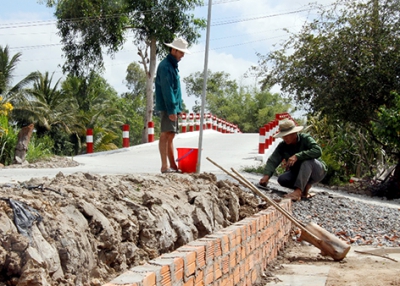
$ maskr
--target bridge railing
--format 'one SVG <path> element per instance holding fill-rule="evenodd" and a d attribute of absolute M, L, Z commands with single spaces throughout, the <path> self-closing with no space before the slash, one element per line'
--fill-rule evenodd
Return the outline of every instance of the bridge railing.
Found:
<path fill-rule="evenodd" d="M 208 114 L 204 114 L 203 126 L 203 130 L 207 129 L 211 129 L 223 133 L 241 133 L 241 132 L 238 126 L 223 119 L 219 118 L 211 113 L 206 113 Z M 180 131 L 183 133 L 199 131 L 201 122 L 200 113 L 193 113 L 185 114 L 187 113 L 182 113 L 179 120 Z"/>
<path fill-rule="evenodd" d="M 282 141 L 282 139 L 273 137 L 279 130 L 279 122 L 287 118 L 294 120 L 289 113 L 279 113 L 275 115 L 275 119 L 267 123 L 263 126 L 259 128 L 259 136 L 258 155 L 256 159 L 263 162 L 266 162 L 268 158 L 272 153 L 275 149 L 278 144 Z"/>

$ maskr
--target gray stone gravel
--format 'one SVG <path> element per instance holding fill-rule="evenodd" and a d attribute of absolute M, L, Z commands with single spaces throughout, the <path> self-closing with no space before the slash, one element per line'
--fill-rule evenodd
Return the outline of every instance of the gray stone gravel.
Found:
<path fill-rule="evenodd" d="M 367 245 L 379 247 L 400 247 L 400 200 L 388 200 L 376 197 L 372 197 L 361 195 L 350 194 L 340 189 L 334 190 L 320 186 L 315 186 L 310 190 L 316 195 L 310 199 L 293 203 L 293 216 L 305 224 L 313 222 L 335 235 L 346 241 L 351 245 Z M 292 190 L 279 186 L 274 177 L 272 177 L 268 186 L 274 191 L 264 193 L 274 199 L 281 198 L 285 193 L 293 191 Z M 261 175 L 247 174 L 244 176 L 253 183 L 258 183 Z"/>
<path fill-rule="evenodd" d="M 338 236 L 353 245 L 368 245 L 375 246 L 396 247 L 400 246 L 400 222 L 399 220 L 400 210 L 392 207 L 382 206 L 354 200 L 350 198 L 342 197 L 333 195 L 326 192 L 318 192 L 312 199 L 300 201 L 293 204 L 293 215 L 301 221 L 305 223 L 312 222 L 316 223 L 328 231 Z"/>

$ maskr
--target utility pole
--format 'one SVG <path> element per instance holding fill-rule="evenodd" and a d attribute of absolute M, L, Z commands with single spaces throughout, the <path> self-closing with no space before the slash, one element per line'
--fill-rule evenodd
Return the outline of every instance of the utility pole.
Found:
<path fill-rule="evenodd" d="M 212 0 L 209 0 L 208 9 L 207 25 L 206 38 L 206 44 L 204 64 L 203 81 L 202 98 L 201 103 L 200 126 L 199 136 L 198 149 L 198 157 L 196 167 L 196 173 L 200 173 L 201 164 L 202 146 L 203 135 L 204 117 L 204 111 L 206 99 L 207 78 L 208 74 L 208 64 L 209 42 L 210 34 L 211 16 Z"/>

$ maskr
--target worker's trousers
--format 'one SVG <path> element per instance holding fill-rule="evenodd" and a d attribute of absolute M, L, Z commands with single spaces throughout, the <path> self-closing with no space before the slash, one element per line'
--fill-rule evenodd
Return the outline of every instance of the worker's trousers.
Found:
<path fill-rule="evenodd" d="M 278 177 L 278 183 L 282 186 L 293 189 L 300 188 L 303 193 L 307 184 L 313 185 L 312 184 L 320 182 L 325 176 L 326 172 L 323 165 L 320 161 L 315 159 L 303 161 L 300 167 L 298 172 L 287 171 Z"/>

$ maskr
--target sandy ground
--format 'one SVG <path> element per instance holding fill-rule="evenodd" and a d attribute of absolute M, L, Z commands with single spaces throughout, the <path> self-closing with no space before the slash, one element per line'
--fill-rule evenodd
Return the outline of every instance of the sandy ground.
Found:
<path fill-rule="evenodd" d="M 372 248 L 369 246 L 352 246 L 345 259 L 339 262 L 334 261 L 330 258 L 319 255 L 319 249 L 311 245 L 304 243 L 291 241 L 279 257 L 271 267 L 265 285 L 275 285 L 279 284 L 281 275 L 300 275 L 299 271 L 293 272 L 291 265 L 298 265 L 299 267 L 314 266 L 316 273 L 318 266 L 325 266 L 329 267 L 325 286 L 396 286 L 400 285 L 400 248 Z"/>

